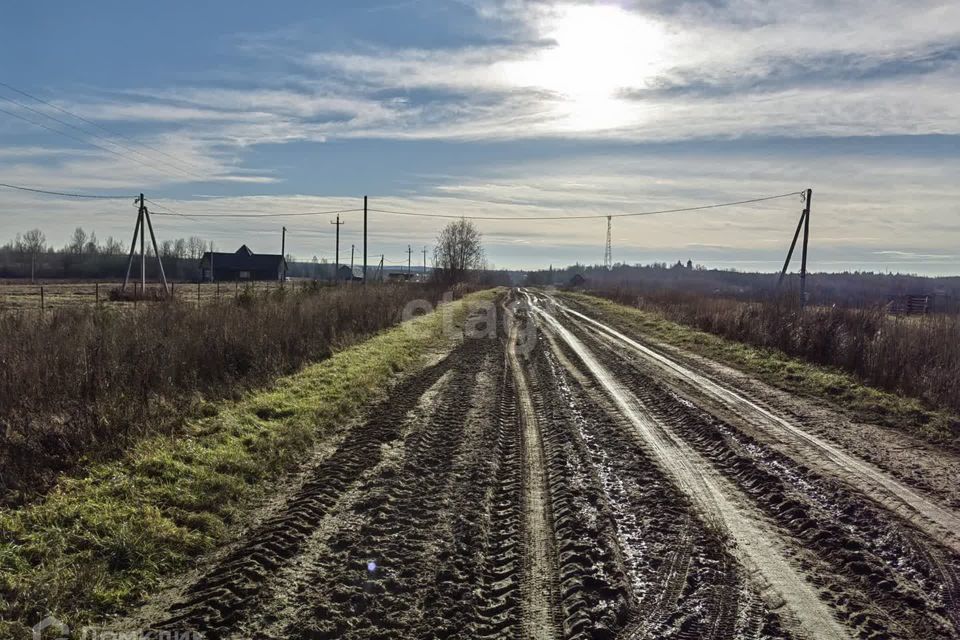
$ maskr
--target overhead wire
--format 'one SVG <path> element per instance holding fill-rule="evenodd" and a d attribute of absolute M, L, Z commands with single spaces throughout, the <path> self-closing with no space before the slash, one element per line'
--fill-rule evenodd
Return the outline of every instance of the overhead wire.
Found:
<path fill-rule="evenodd" d="M 346 213 L 361 212 L 363 208 L 347 209 L 342 208 L 323 211 L 291 212 L 256 213 L 184 213 L 174 210 L 148 198 L 144 199 L 168 212 L 161 214 L 159 213 L 155 215 L 174 215 L 193 218 L 253 218 L 276 217 L 291 217 L 325 215 L 332 215 L 340 213 Z"/>
<path fill-rule="evenodd" d="M 371 212 L 398 215 L 453 219 L 493 220 L 512 221 L 543 220 L 568 220 L 614 218 L 655 215 L 660 214 L 688 212 L 749 204 L 794 196 L 803 195 L 802 191 L 761 197 L 738 201 L 688 207 L 623 213 L 600 214 L 564 215 L 538 216 L 488 216 L 445 214 L 440 214 L 410 211 L 402 211 L 386 209 L 367 209 Z"/>
<path fill-rule="evenodd" d="M 155 159 L 128 145 L 120 143 L 98 134 L 87 131 L 75 125 L 6 96 L 0 95 L 0 98 L 38 115 L 86 135 L 138 154 L 150 162 L 158 162 L 188 177 L 197 179 L 204 182 L 206 179 L 162 160 Z M 126 158 L 132 160 L 152 169 L 158 168 L 132 157 Z M 54 129 L 50 129 L 61 134 L 65 132 Z M 88 144 L 93 144 L 86 140 L 82 141 Z M 125 157 L 114 150 L 112 152 Z"/>
<path fill-rule="evenodd" d="M 115 155 L 125 160 L 132 160 L 144 165 L 144 163 L 134 158 L 130 158 L 123 154 L 115 150 L 104 147 L 88 140 L 85 140 L 31 119 L 19 114 L 0 108 L 0 112 L 25 121 L 29 123 L 55 133 L 65 136 L 78 142 L 92 146 L 101 150 Z"/>
<path fill-rule="evenodd" d="M 394 215 L 415 216 L 432 218 L 517 221 L 526 220 L 570 220 L 615 218 L 698 211 L 756 203 L 800 195 L 804 195 L 803 191 L 754 198 L 738 201 L 688 207 L 608 214 L 592 214 L 561 216 L 516 216 L 510 217 L 445 214 L 370 208 L 368 212 Z M 342 208 L 314 211 L 258 213 L 184 213 L 148 198 L 144 199 L 163 211 L 154 215 L 169 215 L 190 218 L 258 218 L 315 216 L 362 212 L 364 208 Z M 0 187 L 35 193 L 67 197 L 115 199 L 135 198 L 137 196 L 121 196 L 72 193 L 40 189 L 4 183 L 0 183 Z"/>
<path fill-rule="evenodd" d="M 0 81 L 1 86 L 43 104 L 72 117 L 98 129 L 112 136 L 122 138 L 146 148 L 169 159 L 188 167 L 203 171 L 203 168 L 181 158 L 178 158 L 155 147 L 124 134 L 109 129 L 95 122 L 53 103 L 38 97 L 32 94 L 17 88 L 7 83 Z M 135 151 L 146 157 L 146 155 L 136 149 Z M 126 146 L 119 143 L 113 142 L 119 146 Z"/>
<path fill-rule="evenodd" d="M 53 191 L 2 183 L 0 183 L 0 187 L 5 188 L 47 195 L 51 195 L 65 197 L 99 199 L 134 199 L 138 196 L 130 195 L 108 195 L 71 193 L 58 191 Z"/>

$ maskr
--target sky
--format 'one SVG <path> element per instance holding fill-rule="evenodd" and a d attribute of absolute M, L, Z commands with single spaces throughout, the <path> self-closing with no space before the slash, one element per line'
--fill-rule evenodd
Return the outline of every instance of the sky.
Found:
<path fill-rule="evenodd" d="M 90 0 L 9 3 L 0 30 L 0 183 L 73 193 L 121 196 L 114 200 L 53 197 L 0 188 L 0 242 L 37 226 L 59 247 L 77 226 L 128 241 L 136 218 L 133 196 L 145 192 L 159 239 L 198 235 L 229 251 L 245 243 L 257 253 L 280 253 L 281 226 L 288 227 L 287 251 L 299 259 L 334 259 L 333 215 L 219 218 L 210 214 L 341 212 L 341 261 L 362 244 L 362 196 L 369 196 L 369 254 L 391 265 L 405 263 L 410 245 L 416 265 L 446 219 L 384 212 L 501 217 L 478 221 L 490 266 L 521 269 L 603 261 L 607 216 L 731 202 L 773 195 L 794 194 L 760 203 L 682 213 L 612 219 L 614 262 L 692 261 L 710 266 L 773 272 L 780 267 L 804 203 L 796 193 L 812 187 L 810 266 L 816 271 L 866 270 L 929 274 L 960 274 L 960 3 L 895 0 L 754 0 L 555 2 L 504 0 L 429 0 L 141 2 Z M 524 220 L 525 216 L 586 216 L 591 219 Z"/>

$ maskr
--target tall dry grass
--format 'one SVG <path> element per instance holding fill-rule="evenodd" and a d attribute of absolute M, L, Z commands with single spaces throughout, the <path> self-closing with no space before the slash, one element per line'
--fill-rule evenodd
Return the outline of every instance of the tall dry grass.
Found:
<path fill-rule="evenodd" d="M 868 385 L 920 399 L 929 407 L 960 413 L 960 315 L 940 315 L 897 317 L 889 315 L 883 307 L 858 308 L 812 307 L 800 310 L 795 295 L 785 295 L 760 302 L 745 302 L 727 298 L 692 295 L 681 292 L 645 292 L 628 287 L 593 292 L 618 302 L 658 312 L 670 320 L 730 339 L 756 346 L 778 349 L 790 355 L 850 372 Z"/>
<path fill-rule="evenodd" d="M 433 285 L 378 286 L 374 285 L 241 294 L 238 298 L 198 306 L 178 302 L 143 305 L 138 310 L 76 306 L 56 309 L 43 316 L 25 312 L 0 314 L 0 502 L 14 502 L 28 496 L 83 459 L 113 457 L 141 437 L 176 431 L 185 418 L 202 410 L 204 401 L 234 396 L 312 361 L 328 357 L 331 351 L 398 323 L 405 303 L 418 298 L 438 302 L 445 290 Z"/>

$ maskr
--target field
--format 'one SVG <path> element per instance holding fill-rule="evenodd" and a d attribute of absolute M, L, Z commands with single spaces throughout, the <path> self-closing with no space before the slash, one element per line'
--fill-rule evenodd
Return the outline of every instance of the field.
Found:
<path fill-rule="evenodd" d="M 141 441 L 131 455 L 95 467 L 38 503 L 1 512 L 0 563 L 8 621 L 53 611 L 74 624 L 94 622 L 115 631 L 198 632 L 209 638 L 400 638 L 421 637 L 552 638 L 960 638 L 960 492 L 954 480 L 960 468 L 953 446 L 934 446 L 906 431 L 862 420 L 838 398 L 816 396 L 814 381 L 825 373 L 801 361 L 782 361 L 806 387 L 796 393 L 704 355 L 694 332 L 633 309 L 577 294 L 516 290 L 482 292 L 348 349 L 185 427 L 180 435 Z M 850 375 L 832 371 L 832 383 L 857 384 Z"/>
<path fill-rule="evenodd" d="M 74 282 L 54 281 L 31 284 L 25 281 L 0 281 L 0 310 L 41 310 L 41 286 L 43 290 L 43 309 L 50 309 L 82 305 L 92 306 L 98 303 L 110 306 L 133 306 L 133 301 L 115 301 L 110 298 L 110 291 L 121 286 L 122 282 L 107 281 L 99 282 Z M 205 282 L 199 284 L 195 283 L 172 283 L 173 297 L 180 302 L 208 302 L 234 298 L 243 293 L 263 293 L 281 288 L 281 282 L 257 282 L 245 283 L 231 282 L 213 283 Z M 282 285 L 293 290 L 311 285 L 309 280 L 293 280 Z M 146 286 L 147 295 L 161 295 L 162 285 L 148 282 Z M 139 289 L 139 282 L 130 281 L 127 290 Z"/>

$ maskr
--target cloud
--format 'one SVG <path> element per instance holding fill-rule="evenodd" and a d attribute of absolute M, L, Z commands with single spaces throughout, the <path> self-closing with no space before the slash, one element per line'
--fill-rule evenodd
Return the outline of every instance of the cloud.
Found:
<path fill-rule="evenodd" d="M 345 34 L 334 47 L 312 30 L 294 28 L 235 37 L 235 65 L 198 72 L 182 82 L 131 87 L 87 87 L 57 103 L 111 128 L 127 131 L 162 153 L 145 149 L 140 161 L 58 143 L 47 148 L 26 137 L 0 149 L 0 169 L 5 181 L 50 188 L 139 190 L 212 180 L 238 186 L 276 184 L 286 179 L 281 171 L 247 168 L 266 165 L 261 146 L 360 140 L 523 142 L 529 150 L 554 139 L 569 142 L 569 155 L 535 163 L 502 156 L 464 175 L 409 176 L 410 192 L 377 199 L 379 208 L 517 216 L 618 212 L 685 206 L 795 190 L 815 185 L 815 238 L 823 246 L 891 260 L 901 242 L 919 260 L 932 260 L 960 242 L 956 220 L 958 153 L 935 159 L 832 149 L 802 154 L 764 150 L 764 140 L 897 136 L 960 133 L 960 5 L 934 2 L 790 0 L 775 3 L 674 1 L 594 3 L 462 0 L 437 11 L 473 12 L 468 37 L 431 46 L 364 41 L 362 31 Z M 746 208 L 739 213 L 616 220 L 619 255 L 682 248 L 777 253 L 795 222 L 795 201 Z M 518 243 L 574 249 L 604 238 L 601 223 L 483 223 L 503 253 L 492 255 L 501 264 Z M 282 185 L 288 196 L 183 198 L 167 204 L 198 211 L 268 211 L 345 206 L 342 200 L 296 195 L 310 188 L 293 180 Z M 430 242 L 438 220 L 382 216 L 375 230 L 377 243 L 405 245 L 404 237 Z M 247 221 L 227 227 L 207 219 L 195 228 L 226 243 L 273 228 L 275 221 Z M 13 228 L 30 226 L 30 198 L 14 201 L 4 219 Z M 660 142 L 746 141 L 676 154 Z M 299 219 L 304 240 L 325 241 L 330 226 Z M 72 203 L 65 210 L 104 220 L 91 203 Z M 173 233 L 188 227 L 184 219 L 163 218 Z M 427 22 L 436 13 L 420 2 L 416 16 Z M 608 150 L 598 153 L 576 149 L 602 143 Z M 471 154 L 469 143 L 445 152 Z M 304 242 L 308 255 L 320 249 Z"/>

